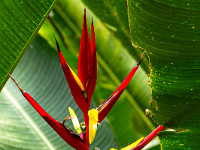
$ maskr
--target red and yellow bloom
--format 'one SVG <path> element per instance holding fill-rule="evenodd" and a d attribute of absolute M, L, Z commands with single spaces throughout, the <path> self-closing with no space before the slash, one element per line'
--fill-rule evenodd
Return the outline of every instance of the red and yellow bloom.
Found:
<path fill-rule="evenodd" d="M 97 78 L 97 62 L 96 49 L 95 36 L 93 20 L 91 26 L 91 40 L 90 40 L 86 22 L 86 9 L 84 10 L 83 25 L 78 59 L 78 77 L 70 67 L 64 57 L 62 53 L 58 43 L 56 39 L 58 54 L 62 67 L 64 73 L 73 97 L 78 106 L 81 110 L 83 112 L 84 120 L 86 128 L 86 132 L 83 132 L 80 125 L 77 117 L 75 113 L 71 107 L 69 110 L 71 117 L 66 117 L 66 118 L 71 118 L 76 131 L 77 131 L 78 135 L 71 130 L 64 124 L 65 120 L 61 123 L 56 120 L 47 113 L 27 92 L 24 92 L 22 88 L 17 84 L 15 80 L 11 77 L 15 82 L 21 91 L 24 96 L 27 100 L 55 131 L 69 144 L 76 149 L 83 150 L 89 150 L 89 144 L 91 144 L 95 137 L 96 132 L 98 123 L 99 123 L 105 118 L 112 108 L 120 96 L 123 92 L 137 70 L 142 59 L 143 55 L 138 63 L 131 71 L 128 75 L 120 85 L 113 93 L 110 97 L 103 102 L 100 106 L 95 109 L 89 110 L 91 102 L 92 95 L 95 89 Z"/>

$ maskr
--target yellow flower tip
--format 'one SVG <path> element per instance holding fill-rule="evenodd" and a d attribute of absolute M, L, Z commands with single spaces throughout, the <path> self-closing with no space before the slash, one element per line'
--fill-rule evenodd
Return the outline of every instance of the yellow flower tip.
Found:
<path fill-rule="evenodd" d="M 140 139 L 133 143 L 122 149 L 120 150 L 129 150 L 133 148 L 139 144 L 143 139 L 145 137 L 141 137 Z"/>
<path fill-rule="evenodd" d="M 89 143 L 91 144 L 93 141 L 95 137 L 97 128 L 98 120 L 98 110 L 94 109 L 92 109 L 88 111 L 89 121 Z"/>
<path fill-rule="evenodd" d="M 84 87 L 82 83 L 79 78 L 71 68 L 69 65 L 70 70 L 73 75 L 74 78 L 79 86 L 83 92 L 85 91 Z"/>
<path fill-rule="evenodd" d="M 118 149 L 112 148 L 109 150 L 116 150 Z"/>
<path fill-rule="evenodd" d="M 68 107 L 68 109 L 70 113 L 72 122 L 74 127 L 78 134 L 82 133 L 82 132 L 79 121 L 74 111 L 71 107 Z"/>

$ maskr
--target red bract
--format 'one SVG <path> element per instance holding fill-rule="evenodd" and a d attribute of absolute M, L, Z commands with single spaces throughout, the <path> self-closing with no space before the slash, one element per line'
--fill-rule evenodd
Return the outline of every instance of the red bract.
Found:
<path fill-rule="evenodd" d="M 83 26 L 82 34 L 81 39 L 79 52 L 78 63 L 78 78 L 77 76 L 69 66 L 63 56 L 58 44 L 57 39 L 56 42 L 59 56 L 63 70 L 63 71 L 68 82 L 69 87 L 74 98 L 77 104 L 82 111 L 83 113 L 86 129 L 86 133 L 84 137 L 85 144 L 89 147 L 89 120 L 88 113 L 91 102 L 91 98 L 95 88 L 97 77 L 97 64 L 96 49 L 95 36 L 93 22 L 92 20 L 91 31 L 91 43 L 90 43 L 86 20 L 86 9 L 84 9 Z"/>
<path fill-rule="evenodd" d="M 105 118 L 116 102 L 127 86 L 137 70 L 139 66 L 139 64 L 140 64 L 143 57 L 144 53 L 143 54 L 141 57 L 139 62 L 138 63 L 131 71 L 120 85 L 113 93 L 109 98 L 104 101 L 105 102 L 101 104 L 97 109 L 99 112 L 99 123 Z"/>
<path fill-rule="evenodd" d="M 140 150 L 146 146 L 149 142 L 157 136 L 159 132 L 164 130 L 166 128 L 162 125 L 160 125 L 146 137 L 135 147 L 132 149 L 130 150 Z"/>
<path fill-rule="evenodd" d="M 90 63 L 89 68 L 88 85 L 87 89 L 88 93 L 88 102 L 90 106 L 92 95 L 93 93 L 96 85 L 97 75 L 97 63 L 96 50 L 95 35 L 93 21 L 92 19 L 91 30 L 91 53 L 89 61 Z"/>
<path fill-rule="evenodd" d="M 76 76 L 65 60 L 59 47 L 57 40 L 56 41 L 59 56 L 64 73 L 73 96 L 76 102 L 79 107 L 83 112 L 83 113 L 87 113 L 89 109 L 91 101 L 91 98 L 95 88 L 97 77 L 97 62 L 96 51 L 95 36 L 93 23 L 92 21 L 91 30 L 91 44 L 89 39 L 89 35 L 86 22 L 86 9 L 84 10 L 83 27 L 81 39 L 79 52 L 78 63 L 78 78 L 74 76 Z"/>
<path fill-rule="evenodd" d="M 83 88 L 79 80 L 80 79 L 77 79 L 75 74 L 74 74 L 72 69 L 69 66 L 64 58 L 64 56 L 63 56 L 58 44 L 57 39 L 56 41 L 57 45 L 58 53 L 63 70 L 64 73 L 70 89 L 75 101 L 79 107 L 83 112 L 87 112 L 89 108 L 88 104 L 86 100 L 85 90 L 84 87 Z"/>
<path fill-rule="evenodd" d="M 79 53 L 78 62 L 78 75 L 85 89 L 87 89 L 88 83 L 90 66 L 91 52 L 91 48 L 90 44 L 89 35 L 87 27 L 86 18 L 86 9 L 84 9 L 84 13 L 83 26 L 81 38 Z"/>
<path fill-rule="evenodd" d="M 87 150 L 87 148 L 84 143 L 80 138 L 79 136 L 78 136 L 71 130 L 63 124 L 62 124 L 49 115 L 32 97 L 20 87 L 10 74 L 8 74 L 11 78 L 16 84 L 22 93 L 23 95 L 27 100 L 41 116 L 60 136 L 69 144 L 74 148 L 77 149 L 83 150 Z"/>
<path fill-rule="evenodd" d="M 58 134 L 68 143 L 73 147 L 80 150 L 85 150 L 89 149 L 89 141 L 92 142 L 94 138 L 96 133 L 97 123 L 102 121 L 105 118 L 121 95 L 137 70 L 142 59 L 143 55 L 138 63 L 132 70 L 125 79 L 109 98 L 96 109 L 89 110 L 91 102 L 92 95 L 95 89 L 96 82 L 97 78 L 97 60 L 96 51 L 95 34 L 94 30 L 93 19 L 91 26 L 91 43 L 89 37 L 86 21 L 86 9 L 84 9 L 83 26 L 82 34 L 81 39 L 78 60 L 78 77 L 70 67 L 66 61 L 60 49 L 58 42 L 55 37 L 59 57 L 62 67 L 64 73 L 73 97 L 78 106 L 81 110 L 83 112 L 84 120 L 86 128 L 86 133 L 81 134 L 81 138 L 70 130 L 67 126 L 64 125 L 65 120 L 61 123 L 57 121 L 53 118 L 33 99 L 28 93 L 23 91 L 14 79 L 10 76 L 17 85 L 22 92 L 24 96 L 28 101 L 35 109 Z M 75 127 L 81 127 L 77 123 L 77 121 Z M 71 109 L 71 113 L 75 116 L 75 111 L 74 113 Z M 89 131 L 89 126 L 93 127 Z M 78 120 L 77 116 L 76 120 Z"/>
<path fill-rule="evenodd" d="M 83 142 L 80 138 L 79 136 L 78 136 L 74 133 L 68 128 L 56 120 L 47 113 L 33 98 L 26 92 L 23 93 L 24 96 L 28 101 L 35 109 L 44 119 L 62 138 L 69 144 L 73 147 L 77 149 L 87 149 Z"/>

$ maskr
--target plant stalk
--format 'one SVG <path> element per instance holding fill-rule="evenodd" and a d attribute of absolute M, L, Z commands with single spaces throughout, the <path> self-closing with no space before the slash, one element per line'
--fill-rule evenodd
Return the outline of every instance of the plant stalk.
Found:
<path fill-rule="evenodd" d="M 86 128 L 86 132 L 84 136 L 84 142 L 86 146 L 87 148 L 88 146 L 88 150 L 89 150 L 89 118 L 88 114 L 89 108 L 87 112 L 88 113 L 83 113 L 85 124 Z"/>
<path fill-rule="evenodd" d="M 166 128 L 165 127 L 161 125 L 160 124 L 157 128 L 146 137 L 135 147 L 131 150 L 140 150 L 145 147 L 148 143 L 158 135 L 158 132 L 162 131 Z"/>

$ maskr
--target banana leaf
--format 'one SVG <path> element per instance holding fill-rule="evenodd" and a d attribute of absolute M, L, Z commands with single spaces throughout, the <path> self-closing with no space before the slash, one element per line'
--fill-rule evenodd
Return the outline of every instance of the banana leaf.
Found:
<path fill-rule="evenodd" d="M 160 141 L 163 149 L 198 149 L 199 147 L 200 134 L 199 130 L 200 124 L 200 111 L 199 107 L 200 101 L 200 50 L 200 7 L 200 2 L 194 1 L 182 1 L 150 0 L 146 1 L 136 0 L 128 0 L 128 6 L 129 20 L 133 45 L 141 47 L 146 50 L 150 60 L 150 67 L 151 71 L 150 76 L 150 85 L 152 97 L 153 99 L 150 104 L 151 115 L 154 121 L 158 124 L 162 124 L 169 128 L 176 129 L 159 133 Z"/>
<path fill-rule="evenodd" d="M 56 1 L 57 0 L 51 0 L 39 1 L 37 2 L 33 0 L 25 1 L 27 0 L 19 0 L 15 1 L 11 0 L 1 0 L 0 7 L 1 11 L 0 12 L 0 40 L 1 38 L 0 46 L 1 50 L 0 57 L 0 90 L 2 89 L 6 82 L 8 78 L 8 76 L 6 70 L 10 72 L 12 72 L 18 63 L 38 31 L 44 21 L 50 12 L 52 8 Z"/>

